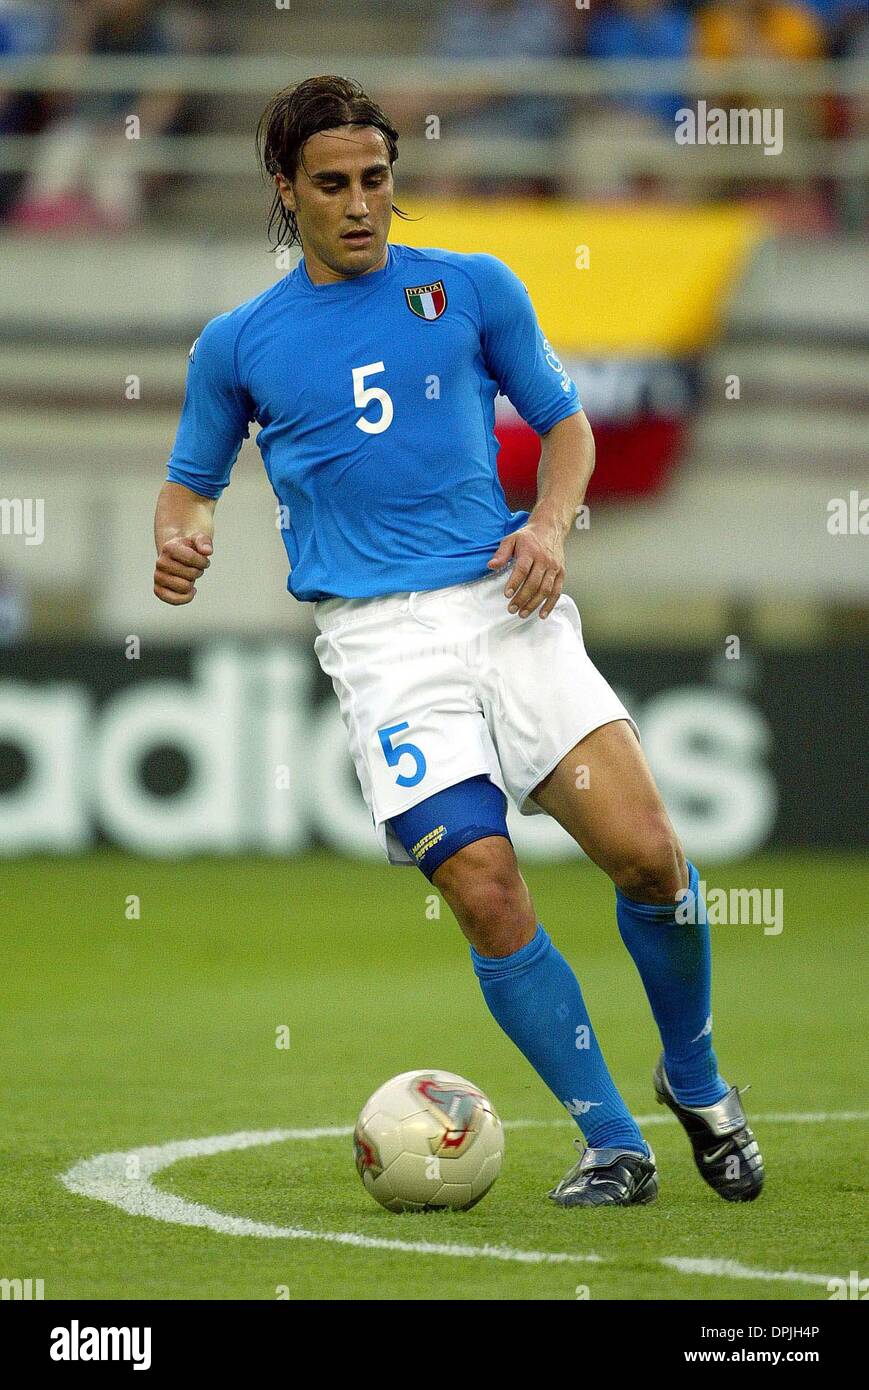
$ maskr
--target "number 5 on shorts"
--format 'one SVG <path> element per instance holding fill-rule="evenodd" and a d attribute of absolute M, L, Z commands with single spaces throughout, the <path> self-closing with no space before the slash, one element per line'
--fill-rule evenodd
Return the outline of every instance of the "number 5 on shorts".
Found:
<path fill-rule="evenodd" d="M 419 747 L 409 742 L 393 745 L 391 741 L 393 735 L 409 728 L 409 723 L 403 722 L 377 731 L 388 766 L 396 766 L 403 754 L 408 754 L 415 760 L 416 768 L 412 775 L 399 774 L 396 779 L 396 784 L 405 787 L 413 787 L 423 779 L 427 769 L 425 757 Z"/>

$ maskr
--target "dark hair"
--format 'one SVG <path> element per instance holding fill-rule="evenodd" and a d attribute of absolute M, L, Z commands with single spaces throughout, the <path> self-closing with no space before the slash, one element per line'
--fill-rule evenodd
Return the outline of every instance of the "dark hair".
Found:
<path fill-rule="evenodd" d="M 257 155 L 263 176 L 272 177 L 280 172 L 291 183 L 298 170 L 303 145 L 314 134 L 346 125 L 369 126 L 379 130 L 386 143 L 390 165 L 398 158 L 398 133 L 380 107 L 368 97 L 358 83 L 336 76 L 328 75 L 311 78 L 282 90 L 272 97 L 259 119 L 256 134 Z M 285 206 L 277 189 L 269 214 L 268 233 L 277 225 L 277 245 L 300 243 L 296 218 Z M 401 218 L 407 215 L 393 204 L 393 212 Z"/>

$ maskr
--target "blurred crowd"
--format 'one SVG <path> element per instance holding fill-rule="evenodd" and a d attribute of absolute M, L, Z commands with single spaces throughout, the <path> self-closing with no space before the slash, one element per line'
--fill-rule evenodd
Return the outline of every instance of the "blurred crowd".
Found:
<path fill-rule="evenodd" d="M 639 60 L 718 59 L 774 59 L 797 63 L 810 59 L 869 56 L 869 0 L 574 0 L 448 0 L 432 33 L 430 48 L 437 56 L 506 62 L 518 58 Z M 537 136 L 552 140 L 553 166 L 536 177 L 514 180 L 509 191 L 522 194 L 555 194 L 608 200 L 641 196 L 760 198 L 787 223 L 820 231 L 836 225 L 843 213 L 863 221 L 863 202 L 815 177 L 779 185 L 767 178 L 758 186 L 749 175 L 744 186 L 733 180 L 667 186 L 666 178 L 636 177 L 628 151 L 631 141 L 672 145 L 676 113 L 697 99 L 682 92 L 583 100 L 506 97 L 464 103 L 449 114 L 452 137 Z M 746 91 L 717 94 L 709 104 L 728 107 L 783 106 L 787 132 L 824 138 L 868 133 L 869 117 L 866 101 L 777 97 Z M 495 180 L 446 180 L 439 191 L 451 193 L 495 191 Z"/>
<path fill-rule="evenodd" d="M 801 60 L 869 56 L 868 0 L 444 0 L 420 11 L 420 51 L 438 58 L 475 59 L 507 66 L 533 59 L 675 59 L 691 57 Z M 136 225 L 166 175 L 141 175 L 135 168 L 124 122 L 132 112 L 150 137 L 208 128 L 200 103 L 180 93 L 5 91 L 0 77 L 0 134 L 35 135 L 33 155 L 26 171 L 0 172 L 0 220 L 20 229 L 57 231 L 70 228 L 124 231 Z M 569 97 L 514 96 L 395 99 L 385 90 L 377 93 L 405 133 L 433 109 L 446 119 L 451 137 L 480 141 L 513 137 L 551 141 L 553 156 L 537 178 L 443 180 L 438 192 L 554 193 L 605 198 L 648 193 L 666 196 L 666 188 L 636 179 L 612 161 L 613 140 L 672 139 L 675 113 L 691 100 L 678 92 L 581 102 Z M 225 28 L 219 32 L 215 17 L 236 11 L 235 44 L 244 43 L 245 5 L 188 0 L 169 5 L 153 0 L 0 0 L 0 56 L 71 55 L 166 55 L 227 50 Z M 822 100 L 796 100 L 789 103 L 790 128 L 823 138 L 867 133 L 867 103 L 830 97 Z M 390 0 L 355 7 L 355 24 L 388 19 Z M 788 189 L 789 198 L 831 200 L 818 178 Z M 721 105 L 758 105 L 765 99 L 750 92 L 733 92 Z M 727 187 L 729 197 L 744 191 Z"/>
<path fill-rule="evenodd" d="M 37 134 L 36 151 L 26 172 L 4 173 L 0 187 L 0 218 L 16 228 L 35 231 L 90 230 L 127 231 L 140 220 L 145 199 L 160 178 L 143 178 L 133 166 L 130 134 L 125 123 L 131 114 L 137 118 L 141 136 L 162 136 L 196 127 L 196 107 L 180 93 L 151 93 L 132 90 L 36 93 L 5 91 L 0 77 L 0 135 Z M 0 57 L 119 55 L 158 56 L 198 52 L 213 46 L 207 7 L 190 4 L 168 7 L 157 0 L 41 0 L 0 0 Z"/>

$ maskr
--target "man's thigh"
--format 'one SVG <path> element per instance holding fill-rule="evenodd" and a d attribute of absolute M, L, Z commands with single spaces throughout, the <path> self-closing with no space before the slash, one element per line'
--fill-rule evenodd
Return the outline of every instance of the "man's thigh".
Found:
<path fill-rule="evenodd" d="M 681 873 L 684 864 L 672 826 L 635 732 L 626 720 L 614 720 L 595 729 L 578 743 L 532 792 L 531 799 L 562 825 L 594 862 L 617 879 L 628 866 L 647 859 L 675 844 Z"/>

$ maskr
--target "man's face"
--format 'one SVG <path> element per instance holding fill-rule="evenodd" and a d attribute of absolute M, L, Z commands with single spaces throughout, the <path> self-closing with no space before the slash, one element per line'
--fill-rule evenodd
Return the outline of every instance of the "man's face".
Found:
<path fill-rule="evenodd" d="M 383 261 L 392 216 L 393 180 L 386 143 L 380 131 L 372 127 L 344 126 L 315 134 L 303 145 L 297 173 L 291 185 L 281 174 L 274 177 L 285 207 L 295 213 L 307 265 L 325 267 L 331 278 L 353 278 L 377 267 Z"/>

